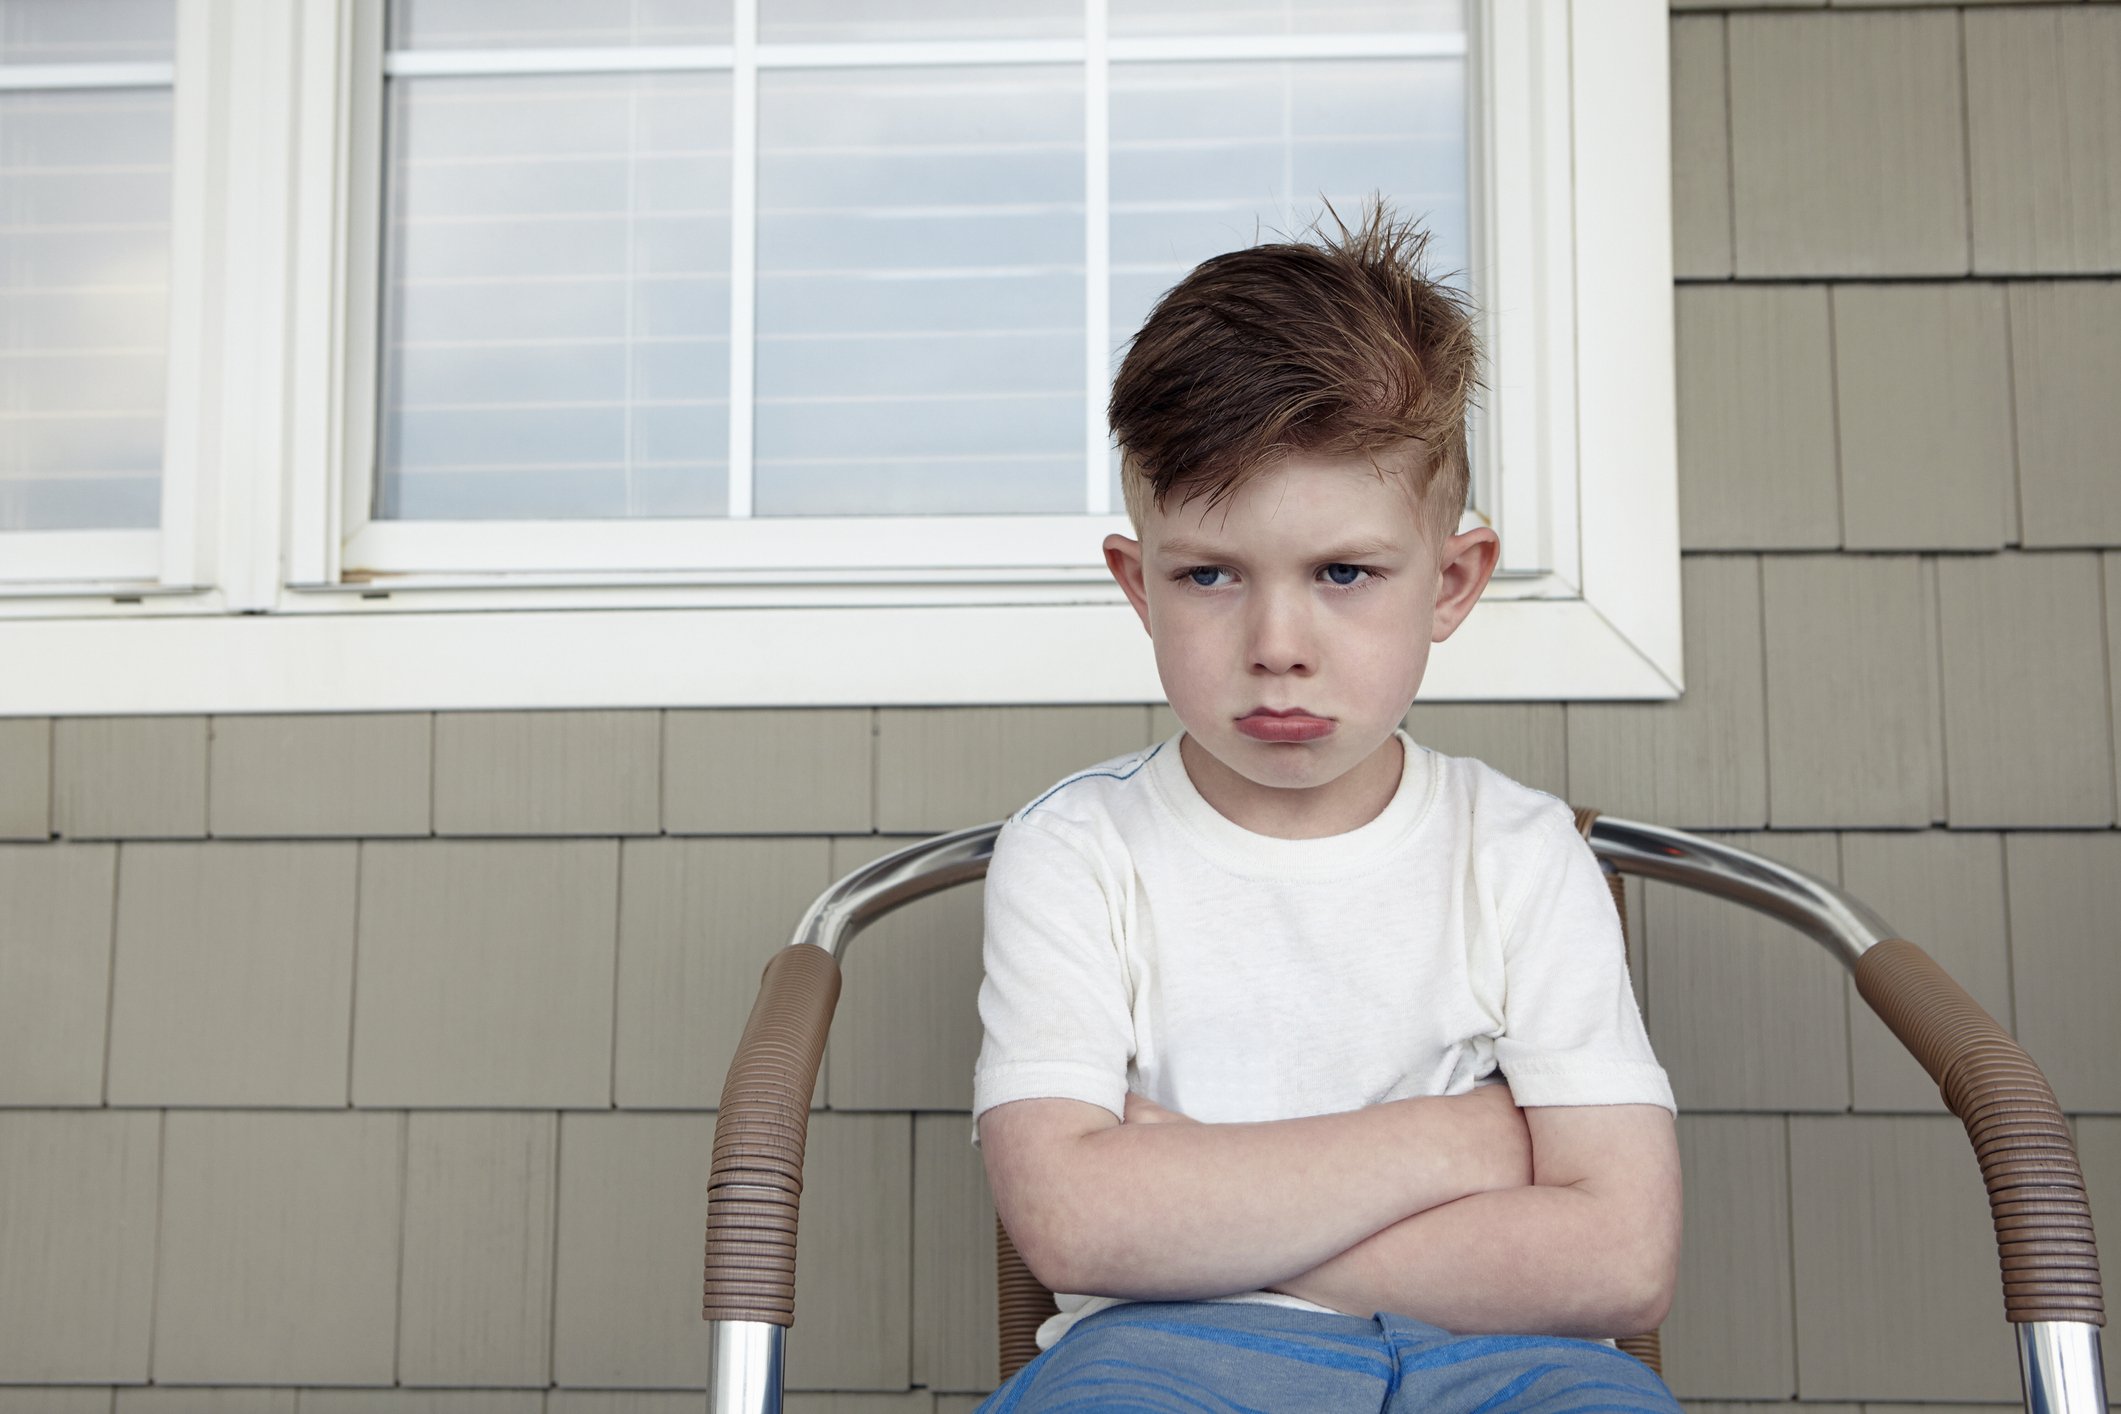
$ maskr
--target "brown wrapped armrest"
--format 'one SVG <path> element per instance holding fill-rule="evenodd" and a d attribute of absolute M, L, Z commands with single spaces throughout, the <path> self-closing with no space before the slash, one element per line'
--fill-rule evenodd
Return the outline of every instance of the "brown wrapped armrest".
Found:
<path fill-rule="evenodd" d="M 1938 1083 L 1946 1106 L 1966 1125 L 1986 1184 L 1998 1242 L 2007 1318 L 2012 1323 L 2055 1321 L 2104 1325 L 2102 1292 L 2085 1188 L 2070 1132 L 2046 1078 L 2016 1041 L 1917 945 L 1893 938 L 1867 950 L 1853 969 L 1860 994 Z"/>
<path fill-rule="evenodd" d="M 1616 1345 L 1623 1352 L 1636 1358 L 1653 1371 L 1662 1376 L 1660 1330 L 1654 1329 L 1645 1333 L 1617 1338 Z"/>
<path fill-rule="evenodd" d="M 716 1124 L 709 1186 L 703 1309 L 705 1319 L 792 1324 L 797 1224 L 809 1106 L 842 978 L 836 960 L 822 948 L 802 945 L 782 948 L 769 963 L 726 1079 Z"/>

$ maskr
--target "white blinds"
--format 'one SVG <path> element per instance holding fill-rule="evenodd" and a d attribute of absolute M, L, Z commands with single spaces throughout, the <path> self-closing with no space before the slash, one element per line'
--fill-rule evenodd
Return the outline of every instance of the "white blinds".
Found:
<path fill-rule="evenodd" d="M 1105 36 L 1084 4 L 1050 0 L 1000 6 L 956 0 L 758 0 L 756 46 L 736 45 L 731 6 L 671 0 L 395 0 L 388 112 L 383 365 L 376 513 L 382 519 L 652 518 L 726 515 L 733 500 L 757 517 L 1083 513 L 1106 366 L 1160 292 L 1200 258 L 1309 221 L 1323 196 L 1350 214 L 1372 190 L 1429 219 L 1440 265 L 1462 269 L 1468 244 L 1464 27 L 1459 0 L 1361 4 L 1111 0 Z M 741 270 L 755 307 L 732 364 L 731 222 L 755 232 L 755 262 Z M 739 67 L 756 74 L 756 109 L 740 125 L 731 109 Z M 741 436 L 731 437 L 731 385 L 752 389 Z M 731 490 L 731 443 L 751 449 L 742 496 Z M 756 134 L 748 169 L 730 151 L 737 131 Z M 1085 55 L 1107 54 L 1094 82 Z"/>
<path fill-rule="evenodd" d="M 761 75 L 755 507 L 758 515 L 1081 511 L 1084 448 L 1084 326 L 1083 89 L 1080 65 L 1028 65 L 1009 68 L 787 71 Z"/>
<path fill-rule="evenodd" d="M 713 73 L 392 79 L 387 125 L 383 399 L 378 516 L 455 520 L 720 515 L 727 469 L 729 77 Z"/>
<path fill-rule="evenodd" d="M 645 46 L 729 43 L 731 28 L 731 0 L 391 0 L 388 16 L 390 46 L 395 50 Z"/>
<path fill-rule="evenodd" d="M 171 0 L 0 0 L 0 532 L 145 528 L 159 523 L 161 481 L 169 231 Z"/>

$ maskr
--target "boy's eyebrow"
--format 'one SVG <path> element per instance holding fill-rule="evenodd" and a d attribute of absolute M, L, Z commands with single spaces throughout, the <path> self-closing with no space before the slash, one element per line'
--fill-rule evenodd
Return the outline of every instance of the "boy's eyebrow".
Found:
<path fill-rule="evenodd" d="M 1320 563 L 1343 563 L 1402 554 L 1402 547 L 1395 541 L 1380 538 L 1348 542 L 1313 555 Z M 1221 549 L 1181 538 L 1175 538 L 1160 543 L 1157 553 L 1162 557 L 1202 562 L 1214 562 L 1228 557 L 1227 549 Z"/>

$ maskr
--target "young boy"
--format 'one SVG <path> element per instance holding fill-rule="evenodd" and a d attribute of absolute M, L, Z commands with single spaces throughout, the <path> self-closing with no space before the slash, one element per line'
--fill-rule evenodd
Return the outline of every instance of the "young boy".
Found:
<path fill-rule="evenodd" d="M 1061 1296 L 1035 1359 L 982 1408 L 1427 1409 L 1678 1409 L 1654 1374 L 1600 1340 L 1660 1323 L 1676 1276 L 1680 1203 L 1671 1091 L 1641 1027 L 1608 888 L 1565 803 L 1472 760 L 1430 752 L 1400 730 L 1428 656 L 1469 614 L 1497 564 L 1493 530 L 1457 531 L 1468 488 L 1464 420 L 1479 355 L 1467 307 L 1420 272 L 1425 234 L 1375 208 L 1357 231 L 1211 258 L 1165 296 L 1133 342 L 1110 404 L 1134 538 L 1110 536 L 1105 559 L 1147 629 L 1179 734 L 1061 781 L 1010 818 L 987 874 L 983 1045 L 975 1075 L 974 1118 L 997 1208 L 1032 1271 Z"/>

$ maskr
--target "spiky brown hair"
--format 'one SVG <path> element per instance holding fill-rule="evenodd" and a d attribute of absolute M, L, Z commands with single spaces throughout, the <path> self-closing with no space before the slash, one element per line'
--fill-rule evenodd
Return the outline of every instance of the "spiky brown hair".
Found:
<path fill-rule="evenodd" d="M 1163 296 L 1131 343 L 1113 388 L 1107 419 L 1122 453 L 1122 488 L 1137 529 L 1150 509 L 1205 496 L 1212 508 L 1252 476 L 1292 454 L 1331 456 L 1366 453 L 1379 462 L 1414 443 L 1413 490 L 1438 541 L 1456 530 L 1470 488 L 1464 422 L 1479 381 L 1480 354 L 1473 312 L 1464 293 L 1430 277 L 1425 269 L 1429 232 L 1372 198 L 1352 231 L 1329 204 L 1308 233 L 1317 240 L 1260 244 L 1207 259 Z"/>

